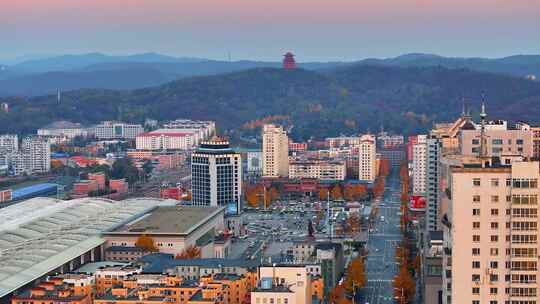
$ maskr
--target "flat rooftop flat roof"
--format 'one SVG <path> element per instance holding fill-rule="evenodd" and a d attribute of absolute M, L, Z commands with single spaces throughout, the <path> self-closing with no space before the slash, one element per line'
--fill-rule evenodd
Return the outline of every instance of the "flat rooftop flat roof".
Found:
<path fill-rule="evenodd" d="M 171 207 L 168 206 L 164 207 L 159 207 L 142 216 L 136 220 L 121 226 L 105 234 L 109 235 L 120 234 L 172 234 L 185 235 L 189 234 L 195 230 L 200 226 L 220 213 L 224 213 L 225 207 L 206 207 L 184 206 L 177 206 Z"/>

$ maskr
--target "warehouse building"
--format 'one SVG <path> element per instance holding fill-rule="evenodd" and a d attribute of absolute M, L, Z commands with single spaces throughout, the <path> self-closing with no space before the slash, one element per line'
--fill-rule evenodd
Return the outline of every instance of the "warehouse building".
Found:
<path fill-rule="evenodd" d="M 174 205 L 174 201 L 166 200 L 141 198 L 115 202 L 110 200 L 95 198 L 88 198 L 66 201 L 49 198 L 34 198 L 17 204 L 0 209 L 0 303 L 4 303 L 14 291 L 50 274 L 70 272 L 86 263 L 101 260 L 104 254 L 104 246 L 106 239 L 102 237 L 102 233 L 113 230 L 117 227 L 134 220 L 160 206 Z"/>

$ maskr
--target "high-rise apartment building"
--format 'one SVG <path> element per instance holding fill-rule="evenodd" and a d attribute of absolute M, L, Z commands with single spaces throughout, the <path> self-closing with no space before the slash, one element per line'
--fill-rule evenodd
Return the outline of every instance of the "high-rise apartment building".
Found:
<path fill-rule="evenodd" d="M 426 204 L 425 225 L 426 231 L 438 231 L 438 222 L 439 208 L 438 203 L 440 174 L 439 163 L 442 151 L 442 142 L 440 138 L 430 135 L 426 141 L 426 177 L 425 192 Z"/>
<path fill-rule="evenodd" d="M 47 139 L 32 136 L 24 138 L 19 152 L 13 155 L 10 159 L 12 169 L 15 175 L 39 173 L 45 173 L 51 170 L 51 153 L 50 144 Z"/>
<path fill-rule="evenodd" d="M 231 149 L 228 141 L 216 138 L 209 141 L 202 142 L 198 149 L 192 154 L 191 160 L 192 182 L 192 204 L 202 206 L 227 206 L 236 209 L 233 211 L 239 213 L 241 209 L 242 189 L 242 164 L 241 155 Z"/>
<path fill-rule="evenodd" d="M 372 182 L 375 180 L 377 172 L 376 149 L 376 141 L 375 136 L 367 134 L 369 135 L 363 135 L 360 137 L 359 148 L 359 179 L 365 181 Z"/>
<path fill-rule="evenodd" d="M 14 134 L 7 134 L 3 135 L 0 135 L 0 153 L 5 154 L 9 154 L 17 152 L 19 148 L 18 140 L 18 136 Z"/>
<path fill-rule="evenodd" d="M 269 124 L 263 126 L 263 177 L 287 177 L 289 173 L 289 143 L 286 131 L 280 126 Z"/>
<path fill-rule="evenodd" d="M 443 279 L 443 303 L 538 304 L 538 276 L 540 275 L 538 267 L 538 205 L 540 170 L 539 162 L 518 160 L 522 157 L 511 157 L 509 162 L 495 158 L 461 156 L 461 164 L 455 163 L 446 167 L 444 177 L 447 187 L 443 194 L 448 205 L 442 221 L 444 230 Z"/>
<path fill-rule="evenodd" d="M 417 143 L 413 145 L 413 159 L 412 163 L 413 187 L 413 193 L 416 195 L 426 195 L 426 181 L 427 153 L 427 135 L 419 135 L 417 138 Z"/>

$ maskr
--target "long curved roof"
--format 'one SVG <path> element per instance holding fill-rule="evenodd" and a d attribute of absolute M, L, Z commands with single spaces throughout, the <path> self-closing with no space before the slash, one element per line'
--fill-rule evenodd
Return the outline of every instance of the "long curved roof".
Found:
<path fill-rule="evenodd" d="M 105 231 L 109 231 L 146 213 L 157 206 L 164 205 L 174 205 L 174 201 L 148 198 L 142 198 L 119 201 L 97 198 L 87 198 L 65 201 L 48 198 L 36 198 L 0 209 L 0 298 L 22 286 L 54 270 L 73 259 L 104 243 L 101 233 Z"/>

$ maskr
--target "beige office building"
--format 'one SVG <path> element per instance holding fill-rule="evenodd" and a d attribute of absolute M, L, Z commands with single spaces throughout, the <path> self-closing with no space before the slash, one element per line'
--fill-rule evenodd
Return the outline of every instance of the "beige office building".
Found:
<path fill-rule="evenodd" d="M 295 161 L 291 161 L 289 165 L 289 179 L 308 178 L 328 180 L 345 180 L 346 176 L 346 166 L 344 162 L 339 161 L 317 160 L 299 160 Z"/>
<path fill-rule="evenodd" d="M 282 295 L 293 301 L 292 303 L 305 304 L 312 304 L 311 276 L 306 267 L 302 265 L 292 265 L 284 266 L 280 265 L 275 267 L 269 266 L 261 266 L 259 269 L 259 276 L 261 279 L 266 278 L 273 278 L 274 285 L 282 286 L 284 292 Z M 256 301 L 257 295 L 252 293 L 252 298 L 255 298 L 254 304 L 264 304 L 264 302 L 259 303 Z M 290 293 L 291 291 L 294 297 L 290 297 Z M 260 294 L 261 298 L 267 294 Z M 282 302 L 284 304 L 288 303 Z"/>
<path fill-rule="evenodd" d="M 289 160 L 288 156 L 289 152 L 289 140 L 286 131 L 280 126 L 269 124 L 263 126 L 263 177 L 288 177 L 289 171 Z"/>
<path fill-rule="evenodd" d="M 462 156 L 461 162 L 456 160 L 453 165 L 443 168 L 443 183 L 445 188 L 443 200 L 448 204 L 442 219 L 444 235 L 443 266 L 443 303 L 474 304 L 538 304 L 538 287 L 537 279 L 540 274 L 538 268 L 538 203 L 540 170 L 539 162 L 525 161 L 509 158 L 510 165 L 502 165 L 497 161 L 493 162 L 491 158 L 483 158 Z"/>
<path fill-rule="evenodd" d="M 529 129 L 523 129 L 489 128 L 490 125 L 488 124 L 485 131 L 486 137 L 486 148 L 487 156 L 516 155 L 521 155 L 528 158 L 533 157 L 533 131 Z M 479 155 L 480 149 L 480 141 L 481 131 L 477 129 L 475 130 L 462 130 L 459 137 L 461 152 L 462 155 Z"/>
<path fill-rule="evenodd" d="M 359 179 L 365 181 L 373 182 L 377 176 L 376 146 L 376 141 L 374 135 L 362 135 L 360 139 L 359 150 Z"/>

